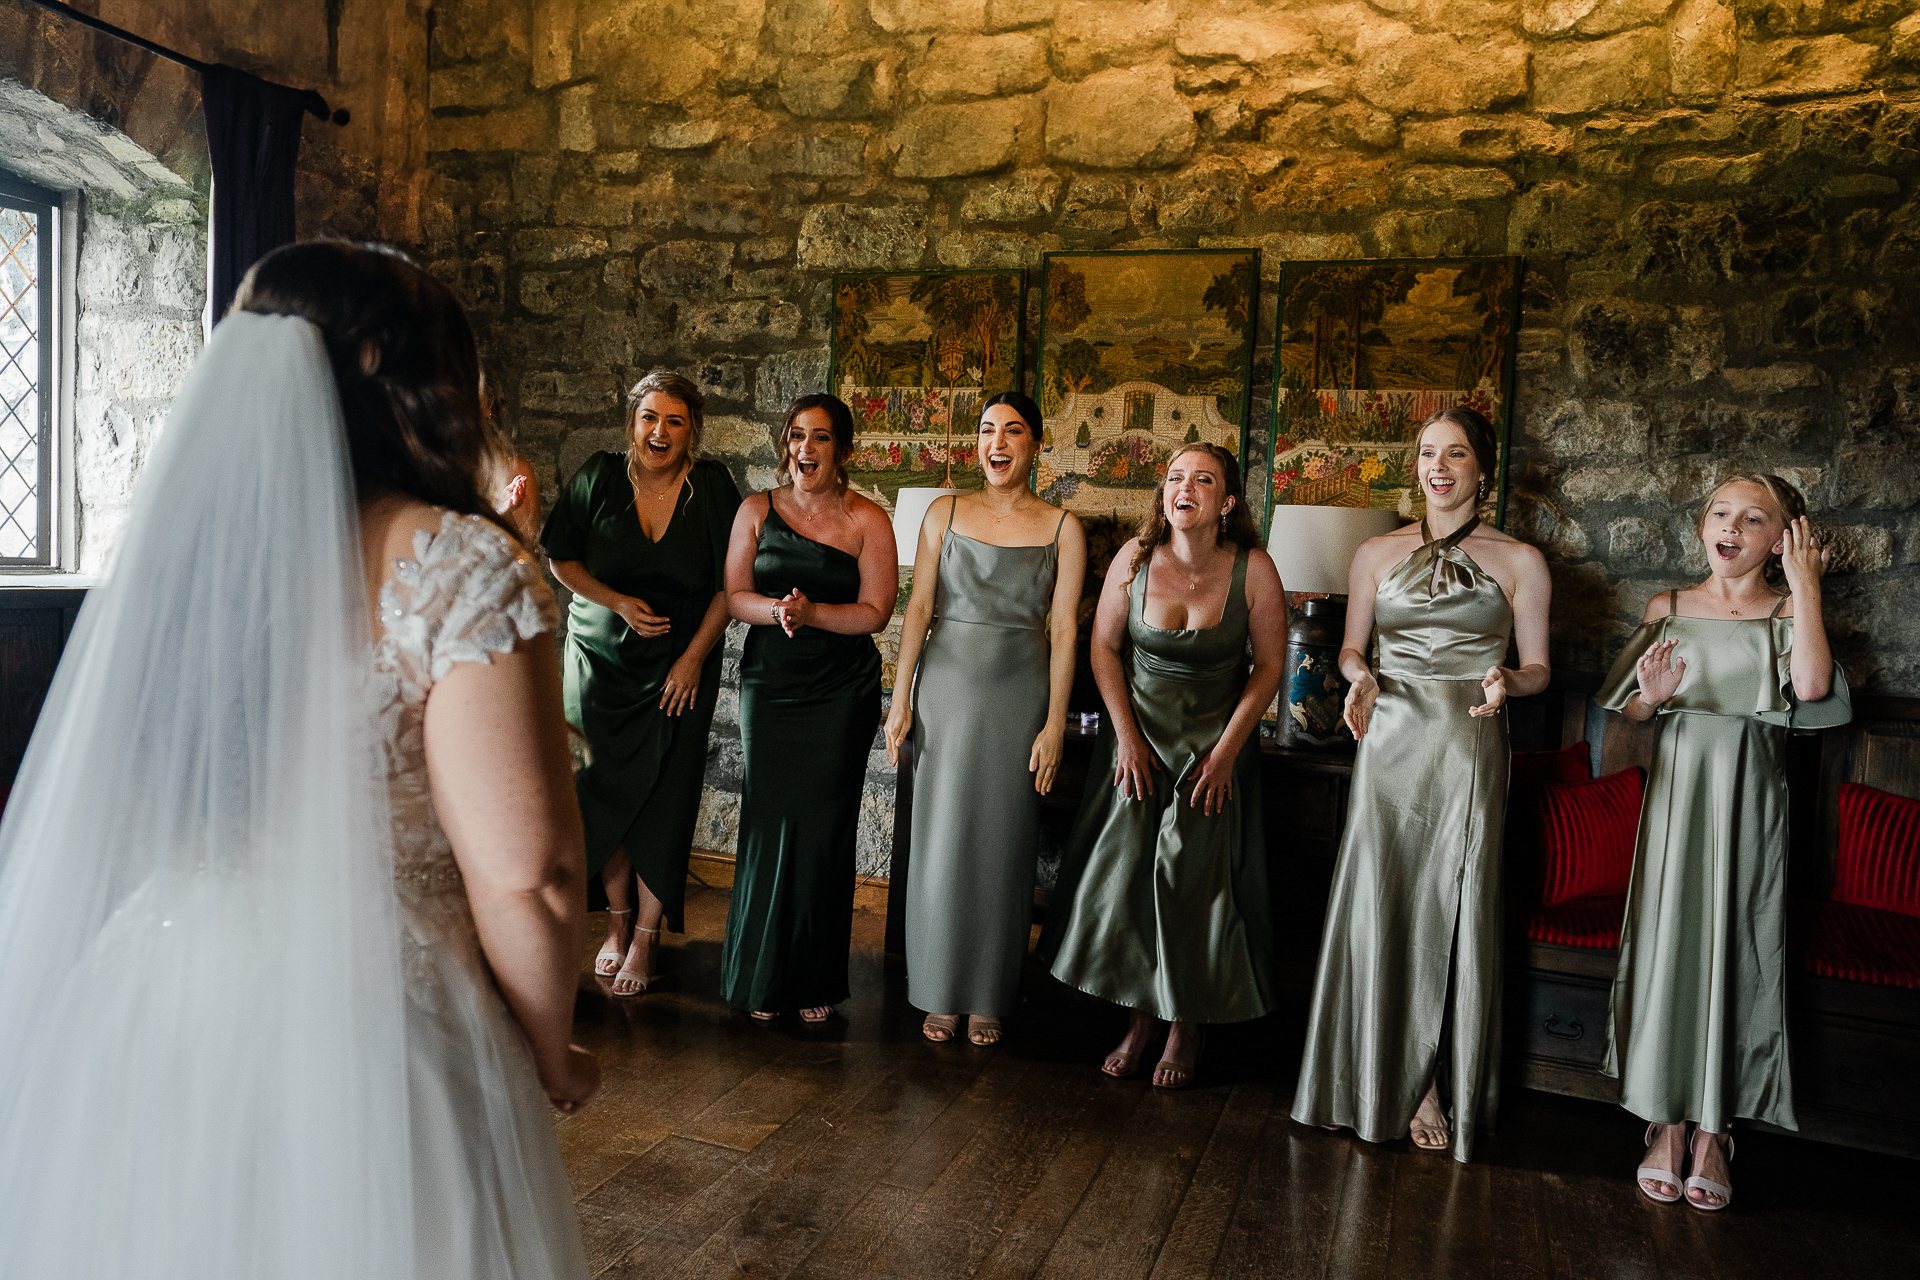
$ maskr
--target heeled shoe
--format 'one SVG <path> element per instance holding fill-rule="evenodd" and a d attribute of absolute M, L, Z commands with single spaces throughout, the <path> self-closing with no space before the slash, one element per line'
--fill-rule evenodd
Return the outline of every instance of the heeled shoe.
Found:
<path fill-rule="evenodd" d="M 636 996 L 644 993 L 657 976 L 650 972 L 644 976 L 632 972 L 624 964 L 615 975 L 611 990 L 613 996 L 621 998 Z M 645 934 L 653 937 L 659 935 L 660 929 L 648 929 L 635 925 L 636 943 L 640 934 Z M 646 946 L 646 951 L 650 954 L 654 945 L 650 939 Z M 623 983 L 633 984 L 626 990 L 621 989 Z"/>
<path fill-rule="evenodd" d="M 1196 1027 L 1193 1033 L 1194 1044 L 1191 1058 L 1184 1063 L 1170 1057 L 1163 1057 L 1155 1068 L 1153 1082 L 1155 1087 L 1170 1089 L 1182 1089 L 1188 1086 L 1197 1075 L 1198 1064 L 1204 1049 L 1205 1037 L 1204 1027 Z M 1163 1082 L 1160 1078 L 1163 1072 L 1170 1078 Z"/>
<path fill-rule="evenodd" d="M 951 1042 L 958 1030 L 958 1015 L 927 1014 L 923 1022 L 922 1033 L 927 1040 L 936 1043 Z"/>
<path fill-rule="evenodd" d="M 611 947 L 605 947 L 596 956 L 594 962 L 594 973 L 598 976 L 612 977 L 624 959 L 624 952 Z M 633 909 L 621 910 L 609 909 L 608 914 L 612 916 L 629 916 L 634 914 Z"/>
<path fill-rule="evenodd" d="M 996 1018 L 979 1015 L 970 1015 L 967 1037 L 970 1043 L 978 1047 L 987 1047 L 999 1043 L 1003 1030 L 1002 1023 Z"/>
<path fill-rule="evenodd" d="M 830 1006 L 820 1006 L 800 1009 L 800 1016 L 803 1022 L 812 1025 L 822 1024 L 829 1020 L 835 1010 Z"/>
<path fill-rule="evenodd" d="M 1701 1212 L 1718 1212 L 1731 1205 L 1732 1191 L 1730 1187 L 1700 1176 L 1689 1176 L 1684 1183 L 1686 1201 L 1689 1207 Z M 1717 1135 L 1702 1129 L 1696 1129 L 1688 1144 L 1690 1167 L 1698 1167 L 1700 1161 L 1695 1149 L 1695 1144 L 1700 1136 L 1706 1136 L 1710 1143 L 1721 1136 L 1726 1140 L 1725 1160 L 1730 1165 L 1734 1155 L 1734 1142 L 1732 1133 Z M 1721 1197 L 1721 1204 L 1708 1204 L 1696 1199 L 1691 1192 L 1697 1190 Z"/>
<path fill-rule="evenodd" d="M 1635 1179 L 1637 1188 L 1648 1200 L 1661 1204 L 1675 1203 L 1682 1198 L 1680 1190 L 1683 1181 L 1676 1172 L 1644 1163 L 1636 1170 Z M 1647 1128 L 1644 1141 L 1648 1149 L 1646 1159 L 1650 1159 L 1657 1132 L 1663 1127 L 1657 1123 L 1650 1123 Z M 1647 1186 L 1649 1182 L 1662 1183 L 1675 1187 L 1675 1192 L 1670 1195 L 1657 1194 Z"/>

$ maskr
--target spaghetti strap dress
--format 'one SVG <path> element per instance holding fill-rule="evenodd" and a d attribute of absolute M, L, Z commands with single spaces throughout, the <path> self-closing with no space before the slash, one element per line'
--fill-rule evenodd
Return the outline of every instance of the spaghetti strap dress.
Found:
<path fill-rule="evenodd" d="M 1784 917 L 1789 828 L 1785 757 L 1789 722 L 1793 620 L 1779 616 L 1785 596 L 1768 619 L 1702 619 L 1677 615 L 1678 591 L 1669 594 L 1669 613 L 1637 628 L 1595 701 L 1618 712 L 1638 690 L 1636 663 L 1652 644 L 1671 639 L 1686 668 L 1677 692 L 1657 709 L 1658 732 L 1638 833 L 1610 1012 L 1605 1072 L 1620 1078 L 1622 1106 L 1646 1120 L 1666 1124 L 1690 1121 L 1719 1134 L 1738 1116 L 1796 1130 L 1787 1025 Z"/>
<path fill-rule="evenodd" d="M 656 542 L 641 529 L 624 453 L 600 452 L 589 458 L 563 490 L 542 532 L 542 548 L 552 559 L 579 561 L 595 579 L 616 591 L 642 599 L 671 623 L 667 635 L 643 637 L 613 611 L 576 594 L 569 607 L 563 666 L 565 715 L 590 744 L 590 760 L 575 774 L 590 871 L 596 874 L 623 844 L 638 878 L 664 906 L 667 929 L 682 932 L 685 885 L 707 761 L 709 733 L 721 682 L 722 645 L 715 644 L 703 663 L 693 703 L 675 717 L 658 705 L 666 677 L 690 644 L 723 580 L 726 547 L 740 495 L 726 467 L 708 459 L 691 467 L 669 522 Z"/>
<path fill-rule="evenodd" d="M 1259 1018 L 1275 1007 L 1272 914 L 1266 871 L 1256 739 L 1250 738 L 1234 763 L 1232 795 L 1211 817 L 1189 803 L 1194 776 L 1230 721 L 1249 676 L 1249 613 L 1245 593 L 1247 551 L 1237 555 L 1222 621 L 1209 628 L 1164 630 L 1146 624 L 1143 613 L 1150 565 L 1143 565 L 1129 588 L 1127 675 L 1133 713 L 1157 764 L 1152 795 L 1131 800 L 1113 785 L 1118 743 L 1108 716 L 1095 745 L 1079 815 L 1070 836 L 1040 949 L 1058 980 L 1104 999 L 1167 1021 L 1226 1023 Z"/>
<path fill-rule="evenodd" d="M 1044 726 L 1050 697 L 1048 619 L 1057 571 L 1058 527 L 1050 544 L 1004 547 L 978 541 L 952 531 L 951 512 L 940 550 L 935 615 L 913 683 L 914 800 L 905 929 L 909 1003 L 929 1013 L 1006 1017 L 1014 1008 L 1031 925 L 1040 800 L 1029 766 L 1033 744 Z"/>
<path fill-rule="evenodd" d="M 827 1006 L 846 999 L 855 876 L 856 835 L 868 760 L 880 719 L 881 657 L 870 635 L 843 635 L 803 626 L 791 638 L 776 626 L 754 626 L 747 635 L 741 664 L 740 713 L 744 768 L 735 878 L 721 956 L 722 995 L 735 1008 L 754 1012 Z M 777 599 L 797 587 L 817 604 L 857 603 L 860 587 L 859 560 L 846 551 L 806 538 L 789 526 L 769 502 L 753 565 L 755 591 Z"/>
<path fill-rule="evenodd" d="M 1478 524 L 1477 518 L 1443 539 L 1427 538 L 1381 580 L 1375 599 L 1377 700 L 1356 754 L 1347 826 L 1338 856 L 1313 989 L 1306 1044 L 1291 1116 L 1304 1124 L 1345 1126 L 1374 1143 L 1403 1137 L 1436 1070 L 1451 1096 L 1451 1156 L 1468 1161 L 1477 1133 L 1492 1126 L 1497 1108 L 1501 981 L 1501 861 L 1511 753 L 1506 716 L 1472 717 L 1468 710 L 1484 703 L 1484 673 L 1506 660 L 1514 613 L 1501 587 L 1460 546 Z"/>

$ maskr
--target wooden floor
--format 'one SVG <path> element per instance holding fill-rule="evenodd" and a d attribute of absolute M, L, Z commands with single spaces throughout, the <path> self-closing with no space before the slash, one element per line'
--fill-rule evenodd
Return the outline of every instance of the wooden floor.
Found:
<path fill-rule="evenodd" d="M 924 1042 L 898 966 L 880 957 L 883 917 L 865 908 L 856 915 L 852 998 L 825 1028 L 753 1023 L 714 997 L 727 891 L 713 888 L 690 891 L 686 936 L 664 935 L 662 986 L 636 999 L 613 1001 L 588 977 L 579 1004 L 579 1038 L 602 1055 L 606 1087 L 589 1111 L 558 1124 L 594 1275 L 652 1280 L 680 1277 L 1263 1277 L 1845 1277 L 1920 1276 L 1920 1164 L 1752 1132 L 1738 1139 L 1735 1206 L 1717 1216 L 1641 1201 L 1628 1176 L 1639 1158 L 1638 1125 L 1618 1108 L 1524 1092 L 1508 1096 L 1499 1130 L 1469 1167 L 1397 1143 L 1378 1146 L 1292 1124 L 1286 1115 L 1297 1065 L 1299 1010 L 1214 1033 L 1196 1087 L 1177 1093 L 1102 1077 L 1096 1063 L 1122 1031 L 1123 1014 L 1040 979 L 1004 1045 L 992 1050 Z"/>

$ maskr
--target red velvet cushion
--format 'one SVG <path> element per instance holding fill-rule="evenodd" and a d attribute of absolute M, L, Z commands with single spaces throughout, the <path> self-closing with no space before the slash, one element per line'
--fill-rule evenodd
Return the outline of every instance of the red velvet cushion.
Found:
<path fill-rule="evenodd" d="M 1518 870 L 1529 867 L 1537 856 L 1537 824 L 1540 786 L 1548 782 L 1580 782 L 1591 778 L 1590 753 L 1585 741 L 1566 748 L 1552 751 L 1514 752 L 1512 756 L 1507 810 L 1505 856 L 1509 864 Z"/>
<path fill-rule="evenodd" d="M 1788 900 L 1792 941 L 1805 971 L 1825 978 L 1920 990 L 1920 917 L 1843 902 Z"/>
<path fill-rule="evenodd" d="M 1837 789 L 1838 839 L 1832 901 L 1920 917 L 1920 802 L 1859 784 L 1842 782 Z"/>
<path fill-rule="evenodd" d="M 1536 908 L 1527 915 L 1525 933 L 1530 940 L 1566 946 L 1599 949 L 1617 949 L 1626 906 L 1625 893 L 1579 899 L 1554 906 Z"/>
<path fill-rule="evenodd" d="M 1643 796 L 1644 771 L 1635 767 L 1586 782 L 1546 783 L 1541 786 L 1537 826 L 1541 858 L 1540 905 L 1548 907 L 1580 898 L 1624 894 L 1628 887 Z"/>

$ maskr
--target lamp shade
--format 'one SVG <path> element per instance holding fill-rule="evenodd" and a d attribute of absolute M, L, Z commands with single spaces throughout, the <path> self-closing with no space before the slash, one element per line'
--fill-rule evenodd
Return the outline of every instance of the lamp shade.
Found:
<path fill-rule="evenodd" d="M 896 493 L 893 515 L 893 528 L 896 541 L 898 565 L 903 566 L 913 565 L 923 522 L 928 510 L 939 497 L 961 493 L 960 489 L 927 487 L 923 488 L 903 488 Z"/>
<path fill-rule="evenodd" d="M 1279 504 L 1272 507 L 1268 547 L 1287 592 L 1347 594 L 1353 557 L 1361 544 L 1371 538 L 1397 530 L 1403 524 L 1395 511 L 1379 509 Z"/>

